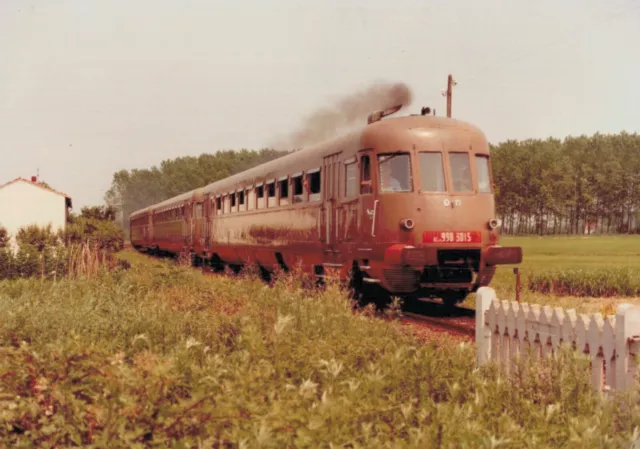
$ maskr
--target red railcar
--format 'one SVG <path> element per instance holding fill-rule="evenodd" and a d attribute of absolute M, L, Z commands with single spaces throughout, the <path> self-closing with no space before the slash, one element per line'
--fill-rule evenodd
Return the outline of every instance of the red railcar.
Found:
<path fill-rule="evenodd" d="M 460 302 L 471 292 L 490 283 L 498 264 L 520 264 L 522 257 L 521 247 L 500 247 L 495 210 L 490 149 L 484 134 L 476 126 L 454 119 L 423 115 L 413 115 L 382 120 L 380 112 L 375 119 L 361 130 L 319 145 L 308 147 L 131 214 L 131 242 L 136 248 L 173 253 L 190 253 L 205 264 L 240 266 L 252 261 L 270 273 L 277 265 L 286 270 L 298 264 L 306 271 L 322 277 L 328 267 L 337 269 L 345 279 L 349 277 L 357 294 L 363 294 L 369 285 L 378 292 L 407 297 L 439 297 L 449 304 Z"/>

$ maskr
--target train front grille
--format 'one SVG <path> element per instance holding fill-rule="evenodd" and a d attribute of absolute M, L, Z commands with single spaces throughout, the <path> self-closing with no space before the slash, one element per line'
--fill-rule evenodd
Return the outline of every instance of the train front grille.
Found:
<path fill-rule="evenodd" d="M 393 291 L 398 292 L 411 292 L 419 287 L 419 273 L 412 269 L 401 267 L 392 267 L 390 268 L 383 268 L 383 275 L 385 280 Z"/>

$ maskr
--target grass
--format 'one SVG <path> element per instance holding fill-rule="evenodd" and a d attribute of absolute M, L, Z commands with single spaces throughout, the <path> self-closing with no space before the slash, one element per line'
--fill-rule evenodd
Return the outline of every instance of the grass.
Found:
<path fill-rule="evenodd" d="M 546 237 L 502 237 L 501 244 L 505 246 L 523 246 L 523 263 L 519 265 L 521 276 L 521 301 L 526 302 L 574 308 L 583 313 L 614 310 L 616 305 L 625 302 L 640 304 L 640 293 L 638 287 L 640 283 L 640 236 L 568 236 Z M 490 286 L 496 289 L 499 298 L 515 300 L 515 285 L 516 277 L 513 271 L 514 266 L 500 266 Z M 544 289 L 546 284 L 564 279 L 551 293 Z M 473 294 L 465 301 L 464 306 L 474 307 L 475 301 Z"/>
<path fill-rule="evenodd" d="M 0 281 L 0 440 L 9 447 L 235 447 L 420 448 L 626 447 L 640 429 L 640 401 L 630 398 L 625 407 L 592 394 L 587 361 L 573 352 L 560 352 L 559 359 L 533 365 L 522 362 L 508 378 L 491 366 L 476 369 L 473 346 L 417 341 L 397 321 L 374 318 L 369 311 L 356 313 L 334 285 L 323 291 L 302 290 L 294 277 L 284 277 L 270 287 L 257 280 L 206 276 L 198 271 L 124 251 L 122 255 L 131 265 L 130 269 L 117 268 L 88 279 Z"/>

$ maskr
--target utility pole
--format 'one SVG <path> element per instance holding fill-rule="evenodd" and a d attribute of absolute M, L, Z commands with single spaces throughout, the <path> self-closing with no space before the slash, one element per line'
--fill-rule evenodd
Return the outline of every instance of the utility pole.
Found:
<path fill-rule="evenodd" d="M 448 77 L 447 87 L 446 91 L 442 92 L 443 96 L 446 96 L 447 102 L 447 117 L 451 118 L 451 113 L 452 91 L 452 87 L 456 85 L 457 83 L 453 78 L 451 74 L 449 74 Z"/>

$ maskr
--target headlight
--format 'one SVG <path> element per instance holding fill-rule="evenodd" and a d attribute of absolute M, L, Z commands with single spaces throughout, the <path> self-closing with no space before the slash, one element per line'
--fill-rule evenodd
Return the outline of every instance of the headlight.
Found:
<path fill-rule="evenodd" d="M 408 218 L 407 218 L 400 220 L 400 226 L 408 230 L 412 229 L 414 227 L 414 223 L 412 219 Z"/>
<path fill-rule="evenodd" d="M 488 223 L 490 229 L 496 229 L 499 225 L 499 221 L 496 219 L 490 219 Z"/>

